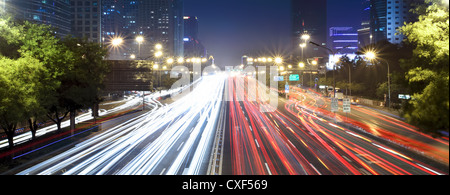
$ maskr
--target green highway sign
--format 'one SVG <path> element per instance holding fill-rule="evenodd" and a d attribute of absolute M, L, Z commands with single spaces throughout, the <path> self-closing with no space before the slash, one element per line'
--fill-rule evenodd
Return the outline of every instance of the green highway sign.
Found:
<path fill-rule="evenodd" d="M 291 76 L 290 74 L 289 81 L 299 81 L 300 80 L 300 76 L 297 74 L 292 74 Z"/>

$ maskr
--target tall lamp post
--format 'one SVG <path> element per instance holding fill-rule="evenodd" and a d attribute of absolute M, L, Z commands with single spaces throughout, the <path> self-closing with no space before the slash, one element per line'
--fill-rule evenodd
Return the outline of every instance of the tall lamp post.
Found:
<path fill-rule="evenodd" d="M 388 61 L 384 59 L 378 58 L 377 57 L 376 53 L 372 51 L 370 51 L 365 53 L 367 59 L 372 60 L 381 60 L 385 62 L 387 64 L 388 70 L 387 76 L 388 80 L 388 107 L 390 110 L 391 106 L 391 90 L 390 73 L 390 65 Z"/>
<path fill-rule="evenodd" d="M 144 41 L 144 37 L 142 36 L 138 36 L 137 38 L 136 36 L 136 41 L 138 44 L 138 58 L 141 58 L 141 45 Z"/>
<path fill-rule="evenodd" d="M 335 75 L 336 63 L 334 63 L 333 68 L 333 82 L 334 98 L 336 98 L 336 82 Z M 332 53 L 333 57 L 334 58 L 336 54 L 336 52 L 329 48 L 321 45 L 314 42 L 310 41 L 310 44 L 315 45 L 315 46 L 323 48 L 327 50 Z"/>
<path fill-rule="evenodd" d="M 155 66 L 154 64 L 154 69 L 158 70 L 159 74 L 159 78 L 158 85 L 161 90 L 161 74 L 159 70 L 159 64 L 158 66 L 160 58 L 163 56 L 163 51 L 162 53 L 163 46 L 161 44 L 157 44 L 155 45 L 156 53 L 155 51 L 155 56 L 157 60 L 157 64 Z"/>

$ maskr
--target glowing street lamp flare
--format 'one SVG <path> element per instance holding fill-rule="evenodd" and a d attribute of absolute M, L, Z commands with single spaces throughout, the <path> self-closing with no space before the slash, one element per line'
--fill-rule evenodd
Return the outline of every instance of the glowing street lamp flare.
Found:
<path fill-rule="evenodd" d="M 372 60 L 376 59 L 376 55 L 375 52 L 370 51 L 366 53 L 366 58 L 370 60 Z"/>
<path fill-rule="evenodd" d="M 164 54 L 160 51 L 159 51 L 155 53 L 155 57 L 160 57 Z"/>
<path fill-rule="evenodd" d="M 303 34 L 301 37 L 301 39 L 305 40 L 305 41 L 310 39 L 311 38 L 309 34 Z"/>
<path fill-rule="evenodd" d="M 156 44 L 155 48 L 158 50 L 161 50 L 162 49 L 162 45 L 160 44 Z"/>
<path fill-rule="evenodd" d="M 112 43 L 112 46 L 116 47 L 120 46 L 123 42 L 123 39 L 121 38 L 117 38 L 113 39 L 111 43 Z"/>
<path fill-rule="evenodd" d="M 276 59 L 275 57 L 275 62 L 276 64 L 280 64 L 283 63 L 283 59 L 279 57 L 277 57 Z"/>
<path fill-rule="evenodd" d="M 180 65 L 181 64 L 184 62 L 184 58 L 180 57 L 180 59 L 179 57 L 177 61 Z"/>
<path fill-rule="evenodd" d="M 139 43 L 143 43 L 144 41 L 144 37 L 142 36 L 138 36 L 136 39 L 137 42 Z"/>
<path fill-rule="evenodd" d="M 304 68 L 305 67 L 305 63 L 304 62 L 300 62 L 299 65 L 300 68 Z"/>

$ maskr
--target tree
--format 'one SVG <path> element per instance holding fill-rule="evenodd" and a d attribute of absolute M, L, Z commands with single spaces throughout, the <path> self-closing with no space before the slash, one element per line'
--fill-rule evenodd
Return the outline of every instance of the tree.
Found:
<path fill-rule="evenodd" d="M 438 0 L 426 0 L 426 4 L 418 7 L 414 12 L 419 15 L 419 21 L 404 25 L 399 31 L 407 36 L 407 41 L 415 45 L 412 58 L 402 60 L 403 66 L 408 68 L 405 78 L 408 84 L 409 90 L 413 94 L 411 101 L 405 103 L 403 108 L 404 116 L 409 122 L 418 126 L 424 131 L 436 134 L 441 130 L 449 131 L 449 68 L 448 64 L 449 60 L 449 14 L 448 7 Z"/>
<path fill-rule="evenodd" d="M 39 107 L 38 98 L 40 92 L 36 86 L 40 84 L 39 77 L 46 72 L 41 63 L 36 59 L 29 56 L 25 56 L 16 60 L 10 59 L 4 57 L 0 58 L 0 126 L 6 133 L 10 149 L 14 146 L 13 139 L 17 125 L 21 122 L 26 120 L 31 117 L 30 109 Z"/>
<path fill-rule="evenodd" d="M 56 124 L 59 131 L 61 130 L 61 123 L 67 115 L 69 110 L 65 109 L 71 105 L 70 98 L 63 93 L 64 90 L 61 85 L 63 78 L 70 74 L 70 72 L 74 67 L 74 54 L 68 49 L 60 43 L 60 39 L 56 38 L 51 27 L 47 25 L 41 25 L 35 24 L 25 21 L 21 26 L 22 30 L 17 37 L 20 47 L 18 50 L 21 56 L 30 56 L 39 60 L 47 71 L 48 75 L 40 78 L 43 84 L 44 88 L 40 89 L 42 93 L 40 95 L 39 102 L 42 109 L 36 110 L 35 115 L 30 118 L 32 124 L 36 124 L 36 119 L 41 118 L 43 112 L 44 114 Z M 36 130 L 37 125 L 30 125 L 32 132 Z"/>
<path fill-rule="evenodd" d="M 99 92 L 109 67 L 104 59 L 107 54 L 106 49 L 102 48 L 100 44 L 90 42 L 69 37 L 63 40 L 58 39 L 52 32 L 54 32 L 50 26 L 34 24 L 26 21 L 13 21 L 8 17 L 0 18 L 0 125 L 7 135 L 11 148 L 13 144 L 13 137 L 18 124 L 23 124 L 26 120 L 29 125 L 34 139 L 38 125 L 38 120 L 43 120 L 47 117 L 57 124 L 58 130 L 61 131 L 61 121 L 71 112 L 72 123 L 77 109 L 92 107 L 97 107 L 100 101 Z"/>
<path fill-rule="evenodd" d="M 18 51 L 19 47 L 19 36 L 21 31 L 23 31 L 23 27 L 20 25 L 16 25 L 17 22 L 12 21 L 11 17 L 7 16 L 3 16 L 5 17 L 0 17 L 0 56 L 4 56 L 12 59 L 16 59 L 20 57 L 20 55 Z"/>
<path fill-rule="evenodd" d="M 96 113 L 96 109 L 101 100 L 100 97 L 100 91 L 103 87 L 103 83 L 110 68 L 108 64 L 104 59 L 108 51 L 99 44 L 97 43 L 90 42 L 86 39 L 79 39 L 71 37 L 67 37 L 61 42 L 73 55 L 72 68 L 65 76 L 62 81 L 63 95 L 69 103 L 66 108 L 70 112 L 71 128 L 72 130 L 74 128 L 75 116 L 78 109 L 88 108 L 91 107 L 94 113 L 94 116 L 99 116 Z"/>
<path fill-rule="evenodd" d="M 14 21 L 9 17 L 2 17 L 0 20 L 0 50 L 2 82 L 1 86 L 2 94 L 0 100 L 0 106 L 2 109 L 2 127 L 7 135 L 10 147 L 13 147 L 13 138 L 17 126 L 28 119 L 33 139 L 34 139 L 38 125 L 37 124 L 37 119 L 42 117 L 46 112 L 42 107 L 42 103 L 50 100 L 49 91 L 58 83 L 52 82 L 52 78 L 44 64 L 30 54 L 21 49 L 25 41 L 28 41 L 25 31 L 26 27 L 25 23 L 20 21 Z"/>

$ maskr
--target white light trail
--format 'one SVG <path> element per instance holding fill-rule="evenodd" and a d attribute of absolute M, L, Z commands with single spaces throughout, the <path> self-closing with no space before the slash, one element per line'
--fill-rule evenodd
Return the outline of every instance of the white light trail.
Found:
<path fill-rule="evenodd" d="M 203 77 L 192 92 L 172 104 L 155 109 L 151 112 L 140 116 L 108 130 L 90 139 L 78 144 L 73 148 L 35 166 L 23 171 L 18 174 L 85 174 L 89 175 L 98 174 L 136 175 L 157 174 L 162 174 L 174 175 L 183 173 L 191 175 L 201 173 L 203 162 L 208 159 L 215 131 L 216 123 L 220 110 L 225 82 L 225 76 L 213 76 Z"/>

